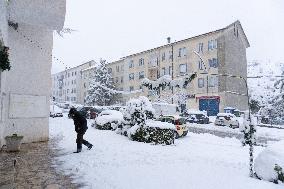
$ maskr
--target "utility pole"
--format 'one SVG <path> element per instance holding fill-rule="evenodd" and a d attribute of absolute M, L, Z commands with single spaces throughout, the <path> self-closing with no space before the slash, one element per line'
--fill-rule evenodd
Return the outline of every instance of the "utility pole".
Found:
<path fill-rule="evenodd" d="M 173 81 L 174 77 L 174 61 L 173 63 L 174 59 L 173 61 L 174 55 L 173 44 L 171 42 L 171 38 L 169 37 L 166 39 L 168 40 L 168 44 L 171 44 L 171 77 Z M 173 98 L 174 94 L 174 90 L 173 86 L 171 86 L 172 94 L 172 99 L 171 97 L 172 103 L 173 105 L 174 99 Z"/>

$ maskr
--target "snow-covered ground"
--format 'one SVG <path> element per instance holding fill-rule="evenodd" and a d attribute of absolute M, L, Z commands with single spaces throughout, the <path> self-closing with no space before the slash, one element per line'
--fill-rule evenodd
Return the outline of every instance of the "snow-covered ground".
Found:
<path fill-rule="evenodd" d="M 57 166 L 57 170 L 63 170 L 68 174 L 73 173 L 76 177 L 75 181 L 80 183 L 85 182 L 86 188 L 105 189 L 146 189 L 171 189 L 175 188 L 186 189 L 244 189 L 248 188 L 267 189 L 277 189 L 283 188 L 283 185 L 278 185 L 268 182 L 250 178 L 248 164 L 248 147 L 241 147 L 241 142 L 234 138 L 222 138 L 207 134 L 199 134 L 189 133 L 186 137 L 176 140 L 175 145 L 166 146 L 160 145 L 153 145 L 131 141 L 126 137 L 119 135 L 112 131 L 96 130 L 90 126 L 84 138 L 94 145 L 93 149 L 89 151 L 84 147 L 82 153 L 76 154 L 71 153 L 76 150 L 76 134 L 74 130 L 73 121 L 65 117 L 61 118 L 50 119 L 50 136 L 63 138 L 58 144 L 62 151 L 62 155 L 57 159 L 64 163 Z M 265 148 L 261 147 L 255 147 L 255 154 L 258 154 Z"/>

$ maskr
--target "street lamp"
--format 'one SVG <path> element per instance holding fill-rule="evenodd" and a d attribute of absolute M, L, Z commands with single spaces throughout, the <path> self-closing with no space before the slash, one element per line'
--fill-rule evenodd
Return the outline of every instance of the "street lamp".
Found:
<path fill-rule="evenodd" d="M 171 46 L 171 77 L 173 81 L 174 77 L 174 72 L 173 74 L 174 70 L 174 61 L 173 60 L 174 56 L 173 43 L 171 43 L 171 38 L 169 37 L 166 39 L 168 40 L 168 44 L 172 45 Z M 174 100 L 173 101 L 174 90 L 172 85 L 171 87 L 172 93 L 172 99 L 171 97 L 172 105 Z"/>

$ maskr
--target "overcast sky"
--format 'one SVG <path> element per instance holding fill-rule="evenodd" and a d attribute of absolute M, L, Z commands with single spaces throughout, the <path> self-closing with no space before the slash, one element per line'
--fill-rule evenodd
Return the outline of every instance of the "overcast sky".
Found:
<path fill-rule="evenodd" d="M 247 57 L 248 61 L 257 60 L 264 61 L 273 63 L 278 62 L 284 62 L 284 0 L 199 0 L 195 1 L 189 0 L 105 0 L 101 1 L 87 0 L 67 0 L 67 7 L 65 27 L 77 30 L 71 34 L 67 34 L 62 38 L 55 34 L 53 54 L 70 67 L 76 66 L 85 62 L 93 59 L 97 61 L 101 58 L 111 61 L 116 60 L 124 56 L 166 44 L 166 37 L 171 36 L 172 40 L 180 40 L 225 27 L 235 21 L 240 20 L 251 46 L 247 50 Z M 58 61 L 54 61 L 52 71 L 54 73 L 64 70 L 64 65 Z"/>

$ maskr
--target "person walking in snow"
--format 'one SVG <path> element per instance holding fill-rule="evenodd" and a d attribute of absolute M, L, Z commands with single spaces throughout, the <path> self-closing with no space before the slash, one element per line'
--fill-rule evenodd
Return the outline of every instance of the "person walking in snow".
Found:
<path fill-rule="evenodd" d="M 73 152 L 76 153 L 80 153 L 82 150 L 82 144 L 83 144 L 88 147 L 88 151 L 89 150 L 94 146 L 92 144 L 87 141 L 83 139 L 83 135 L 84 135 L 88 128 L 87 125 L 87 121 L 85 117 L 79 112 L 74 108 L 71 108 L 68 116 L 73 119 L 75 127 L 75 131 L 77 132 L 77 137 L 76 141 L 77 145 L 77 151 Z"/>

